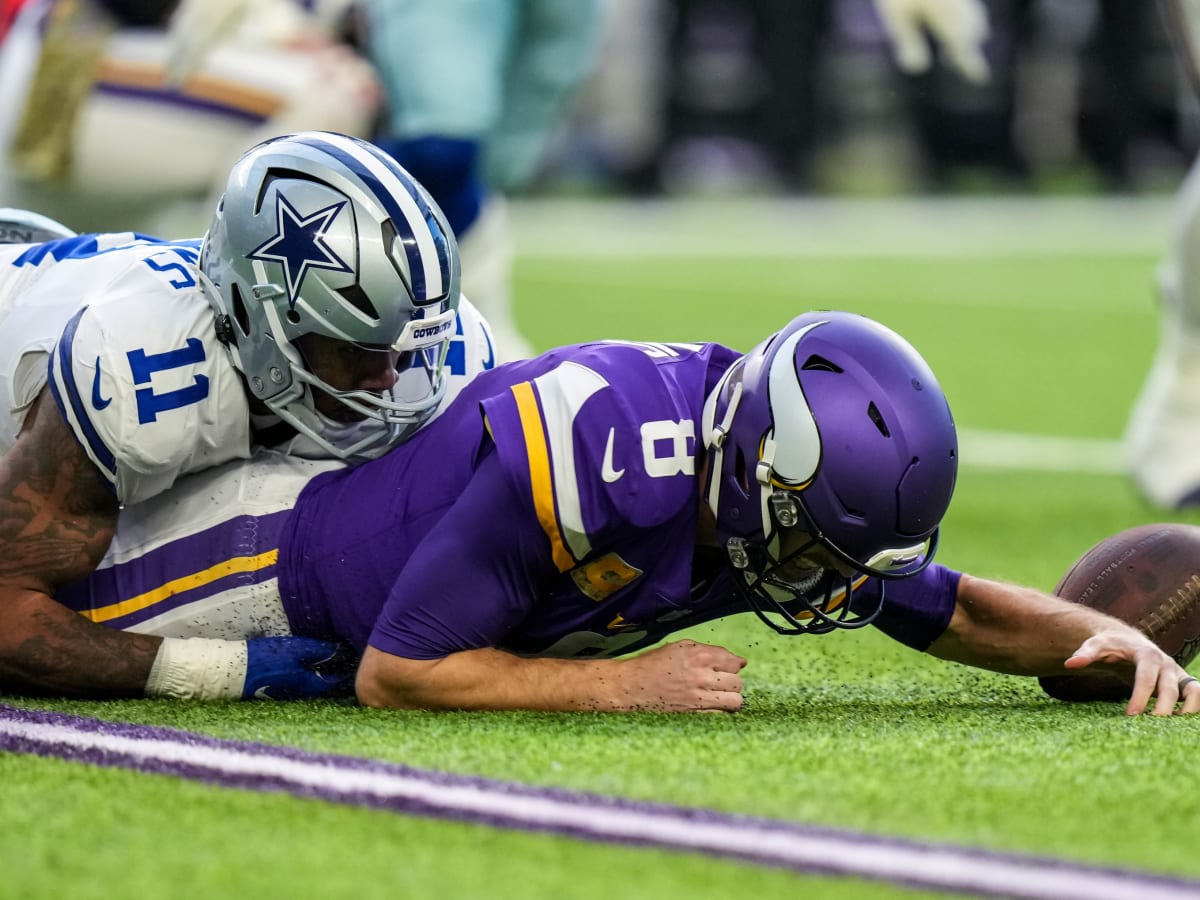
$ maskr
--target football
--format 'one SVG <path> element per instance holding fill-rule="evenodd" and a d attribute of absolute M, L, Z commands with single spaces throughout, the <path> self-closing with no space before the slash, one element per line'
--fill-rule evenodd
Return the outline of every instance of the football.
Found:
<path fill-rule="evenodd" d="M 1139 526 L 1122 531 L 1096 544 L 1079 558 L 1058 583 L 1054 593 L 1066 600 L 1087 605 L 1136 626 L 1182 666 L 1188 666 L 1200 650 L 1200 527 L 1168 523 Z M 1038 681 L 1045 692 L 1056 699 L 1072 701 L 1127 700 L 1131 689 L 1114 675 L 1086 672 L 1075 675 L 1041 677 Z"/>

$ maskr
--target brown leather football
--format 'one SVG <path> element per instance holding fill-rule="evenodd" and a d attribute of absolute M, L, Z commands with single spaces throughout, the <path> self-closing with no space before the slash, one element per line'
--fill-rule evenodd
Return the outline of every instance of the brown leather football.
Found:
<path fill-rule="evenodd" d="M 1168 523 L 1138 526 L 1113 535 L 1092 547 L 1067 571 L 1054 591 L 1057 595 L 1072 602 L 1084 604 L 1134 625 L 1183 666 L 1190 664 L 1200 650 L 1200 527 Z M 1041 688 L 1052 697 L 1068 701 L 1127 700 L 1131 688 L 1112 674 L 1084 672 L 1077 675 L 1039 677 Z"/>

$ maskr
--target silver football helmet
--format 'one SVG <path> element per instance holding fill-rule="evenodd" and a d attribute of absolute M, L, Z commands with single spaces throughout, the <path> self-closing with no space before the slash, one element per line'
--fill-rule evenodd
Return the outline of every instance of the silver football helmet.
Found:
<path fill-rule="evenodd" d="M 304 132 L 266 141 L 249 150 L 234 166 L 202 247 L 199 263 L 204 290 L 217 315 L 217 333 L 246 381 L 248 391 L 288 424 L 336 457 L 373 456 L 402 441 L 433 415 L 446 390 L 444 365 L 460 298 L 460 259 L 454 236 L 433 199 L 395 160 L 367 142 L 334 133 Z M 310 365 L 296 340 L 312 334 L 354 345 L 359 351 L 398 352 L 402 374 L 395 389 L 379 393 L 360 389 L 338 390 Z M 317 392 L 328 395 L 353 412 L 333 418 L 318 411 Z"/>

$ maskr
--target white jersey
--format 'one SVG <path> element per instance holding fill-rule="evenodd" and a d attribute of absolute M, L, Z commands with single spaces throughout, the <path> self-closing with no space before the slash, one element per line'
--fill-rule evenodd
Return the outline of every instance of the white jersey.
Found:
<path fill-rule="evenodd" d="M 122 503 L 135 503 L 165 491 L 179 476 L 251 454 L 252 438 L 247 394 L 226 349 L 216 340 L 213 312 L 199 285 L 196 266 L 200 240 L 165 241 L 128 233 L 78 236 L 44 244 L 0 246 L 0 453 L 12 447 L 32 402 L 47 384 L 73 433 Z M 467 382 L 494 362 L 488 326 L 465 299 L 460 306 L 458 334 L 448 353 L 448 388 L 443 404 L 448 404 Z"/>

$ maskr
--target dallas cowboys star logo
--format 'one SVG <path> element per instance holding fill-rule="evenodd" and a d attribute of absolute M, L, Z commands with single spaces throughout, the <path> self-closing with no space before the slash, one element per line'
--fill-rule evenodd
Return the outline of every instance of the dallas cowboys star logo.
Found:
<path fill-rule="evenodd" d="M 247 255 L 248 259 L 280 263 L 284 268 L 289 306 L 294 307 L 299 295 L 304 278 L 310 269 L 323 269 L 348 273 L 352 270 L 334 251 L 324 239 L 332 222 L 346 204 L 344 200 L 302 217 L 296 209 L 282 193 L 276 192 L 277 233 Z"/>

